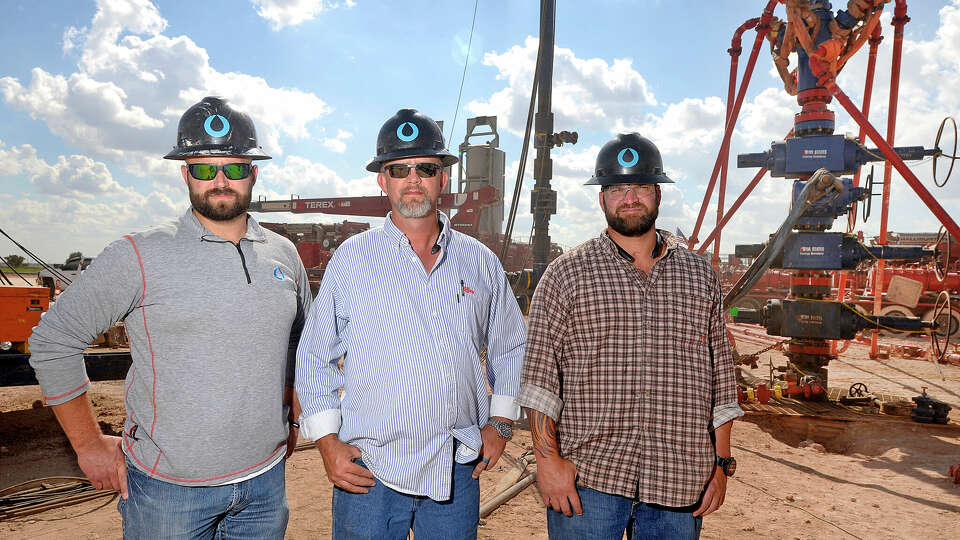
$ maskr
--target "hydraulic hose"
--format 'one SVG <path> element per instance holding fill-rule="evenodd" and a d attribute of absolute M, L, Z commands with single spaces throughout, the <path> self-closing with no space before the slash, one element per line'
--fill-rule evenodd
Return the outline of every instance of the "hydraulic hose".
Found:
<path fill-rule="evenodd" d="M 724 310 L 728 309 L 733 305 L 749 291 L 766 271 L 779 253 L 796 222 L 813 201 L 817 200 L 829 193 L 831 189 L 836 189 L 838 181 L 827 169 L 821 168 L 811 175 L 800 194 L 798 204 L 794 204 L 785 220 L 761 253 L 724 298 Z M 815 191 L 819 193 L 811 197 Z"/>

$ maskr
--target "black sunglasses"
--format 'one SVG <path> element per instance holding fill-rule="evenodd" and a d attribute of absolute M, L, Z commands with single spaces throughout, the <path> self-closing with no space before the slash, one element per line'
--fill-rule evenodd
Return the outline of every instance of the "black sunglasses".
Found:
<path fill-rule="evenodd" d="M 423 163 L 411 164 L 401 163 L 386 165 L 383 169 L 391 178 L 398 179 L 408 178 L 412 168 L 416 170 L 417 174 L 420 178 L 432 178 L 438 175 L 443 168 L 442 165 L 427 162 Z"/>
<path fill-rule="evenodd" d="M 225 177 L 231 180 L 242 180 L 249 176 L 251 168 L 251 164 L 247 163 L 230 163 L 222 165 L 197 163 L 188 165 L 188 169 L 192 177 L 197 180 L 206 181 L 212 180 L 217 176 L 218 171 L 222 170 Z"/>

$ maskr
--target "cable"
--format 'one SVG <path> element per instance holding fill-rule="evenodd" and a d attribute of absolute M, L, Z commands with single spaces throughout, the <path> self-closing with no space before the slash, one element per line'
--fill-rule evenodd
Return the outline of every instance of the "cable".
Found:
<path fill-rule="evenodd" d="M 20 518 L 50 510 L 104 497 L 116 497 L 117 491 L 110 489 L 95 490 L 87 478 L 71 477 L 48 477 L 22 483 L 0 490 L 0 522 L 16 518 Z"/>
<path fill-rule="evenodd" d="M 523 142 L 514 190 L 512 196 L 511 206 L 508 217 L 507 225 L 504 232 L 504 243 L 501 249 L 500 257 L 502 261 L 505 256 L 512 240 L 511 238 L 514 225 L 523 177 L 529 152 L 530 135 L 532 129 L 537 92 L 542 50 L 542 47 L 538 45 L 538 49 L 526 124 L 525 129 Z"/>
<path fill-rule="evenodd" d="M 765 494 L 774 500 L 783 504 L 800 510 L 817 519 L 834 527 L 856 539 L 861 540 L 866 540 L 857 535 L 822 517 L 815 514 L 809 510 L 798 505 L 793 504 L 779 497 L 760 487 L 751 484 L 737 477 L 730 477 L 734 480 L 742 484 L 757 490 Z"/>
<path fill-rule="evenodd" d="M 0 227 L 0 233 L 11 241 L 12 243 L 29 256 L 43 268 L 49 271 L 64 282 L 69 285 L 72 281 L 56 269 L 45 262 L 32 252 L 11 237 Z M 81 265 L 82 267 L 82 260 Z"/>
<path fill-rule="evenodd" d="M 6 258 L 0 256 L 0 261 L 5 265 L 14 273 L 19 277 L 26 282 L 28 282 L 27 278 L 21 274 L 10 264 Z M 7 279 L 11 286 L 12 282 L 11 283 L 8 277 Z"/>
<path fill-rule="evenodd" d="M 479 0 L 475 0 L 475 4 L 471 29 L 468 41 L 468 47 L 463 70 L 454 117 L 450 129 L 447 139 L 448 141 L 452 140 L 452 136 L 457 119 L 465 80 L 466 71 L 468 66 L 477 13 Z"/>

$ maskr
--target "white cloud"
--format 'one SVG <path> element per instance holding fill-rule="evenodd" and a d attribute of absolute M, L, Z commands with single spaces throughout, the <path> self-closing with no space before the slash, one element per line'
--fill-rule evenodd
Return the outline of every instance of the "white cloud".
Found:
<path fill-rule="evenodd" d="M 313 19 L 321 12 L 326 9 L 335 9 L 340 7 L 349 8 L 356 6 L 356 2 L 352 0 L 346 0 L 342 2 L 319 0 L 251 0 L 252 4 L 256 7 L 258 15 L 270 21 L 273 30 L 279 30 L 287 26 L 296 26 Z"/>
<path fill-rule="evenodd" d="M 333 152 L 341 154 L 345 152 L 347 147 L 345 141 L 347 139 L 353 137 L 353 133 L 338 128 L 336 136 L 331 138 L 329 137 L 321 139 L 322 145 Z"/>
<path fill-rule="evenodd" d="M 151 171 L 142 164 L 167 152 L 174 142 L 177 122 L 183 111 L 206 95 L 222 95 L 254 118 L 261 144 L 270 155 L 282 155 L 281 135 L 297 139 L 309 136 L 308 125 L 331 112 L 330 106 L 314 94 L 295 89 L 273 87 L 263 78 L 239 72 L 219 72 L 211 66 L 207 52 L 185 35 L 172 37 L 162 34 L 168 25 L 153 4 L 146 0 L 98 0 L 97 11 L 83 40 L 78 39 L 84 31 L 67 29 L 63 41 L 72 48 L 83 42 L 78 71 L 69 75 L 52 74 L 38 67 L 33 69 L 30 82 L 25 84 L 13 77 L 0 77 L 0 94 L 11 105 L 46 123 L 50 130 L 88 155 L 121 163 L 130 173 L 142 176 Z"/>
<path fill-rule="evenodd" d="M 110 197 L 128 201 L 142 197 L 131 189 L 123 186 L 116 182 L 106 164 L 82 155 L 58 156 L 55 162 L 49 163 L 38 157 L 36 149 L 28 144 L 7 149 L 0 142 L 0 176 L 24 175 L 28 180 L 41 194 L 91 200 L 101 197 Z"/>
<path fill-rule="evenodd" d="M 556 46 L 554 59 L 553 82 L 553 109 L 557 131 L 567 129 L 613 131 L 618 125 L 640 125 L 643 121 L 644 107 L 658 103 L 645 80 L 633 67 L 631 59 L 615 59 L 611 62 L 598 58 L 583 59 L 576 56 L 572 50 Z M 501 126 L 514 133 L 521 133 L 525 125 L 537 52 L 537 38 L 527 37 L 523 45 L 515 45 L 502 54 L 492 52 L 484 54 L 482 64 L 498 69 L 497 79 L 508 81 L 507 87 L 494 93 L 486 100 L 473 100 L 467 106 L 468 111 L 480 115 L 497 115 Z"/>
<path fill-rule="evenodd" d="M 696 98 L 685 98 L 677 103 L 669 104 L 661 116 L 650 115 L 647 122 L 638 130 L 643 134 L 649 134 L 650 138 L 654 139 L 661 153 L 682 153 L 691 148 L 718 145 L 724 128 L 725 104 L 717 97 L 709 97 L 704 99 Z M 626 126 L 620 126 L 617 131 L 626 132 L 634 130 Z"/>
<path fill-rule="evenodd" d="M 11 177 L 11 185 L 16 185 L 21 177 L 27 180 L 19 186 L 31 185 L 35 192 L 5 193 L 0 197 L 0 222 L 9 224 L 6 229 L 20 242 L 53 262 L 58 262 L 70 251 L 78 250 L 94 254 L 100 251 L 107 242 L 129 232 L 142 229 L 173 218 L 188 206 L 184 189 L 172 196 L 160 191 L 144 195 L 117 182 L 105 164 L 82 155 L 59 156 L 50 163 L 38 156 L 36 149 L 28 144 L 6 148 L 0 141 L 0 177 Z M 51 231 L 56 231 L 57 239 L 69 239 L 69 243 L 60 242 L 58 246 L 64 253 L 56 253 L 50 248 Z"/>
<path fill-rule="evenodd" d="M 62 39 L 62 50 L 65 54 L 81 46 L 83 41 L 86 39 L 87 28 L 85 27 L 77 28 L 72 26 L 65 29 Z"/>

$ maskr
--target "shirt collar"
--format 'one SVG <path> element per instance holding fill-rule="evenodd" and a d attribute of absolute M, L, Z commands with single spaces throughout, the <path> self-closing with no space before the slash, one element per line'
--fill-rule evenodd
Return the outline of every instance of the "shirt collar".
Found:
<path fill-rule="evenodd" d="M 601 233 L 602 243 L 610 254 L 629 263 L 632 263 L 630 254 L 627 252 L 612 239 L 606 229 Z M 682 240 L 677 236 L 665 230 L 655 229 L 660 238 L 662 254 L 665 257 L 670 254 L 673 250 L 681 246 Z"/>
<path fill-rule="evenodd" d="M 393 211 L 387 213 L 383 227 L 383 230 L 391 241 L 391 245 L 395 245 L 399 248 L 405 244 L 409 245 L 409 241 L 405 234 L 393 223 L 392 218 Z M 446 252 L 451 236 L 451 224 L 449 218 L 443 213 L 438 211 L 436 214 L 441 227 L 440 233 L 436 243 L 442 249 Z"/>
<path fill-rule="evenodd" d="M 200 222 L 193 211 L 192 207 L 189 207 L 181 218 L 181 224 L 185 225 L 197 238 L 210 241 L 226 241 L 225 239 L 213 233 Z M 246 214 L 247 220 L 247 229 L 243 238 L 252 241 L 261 242 L 265 241 L 265 234 L 263 229 L 250 213 Z"/>

